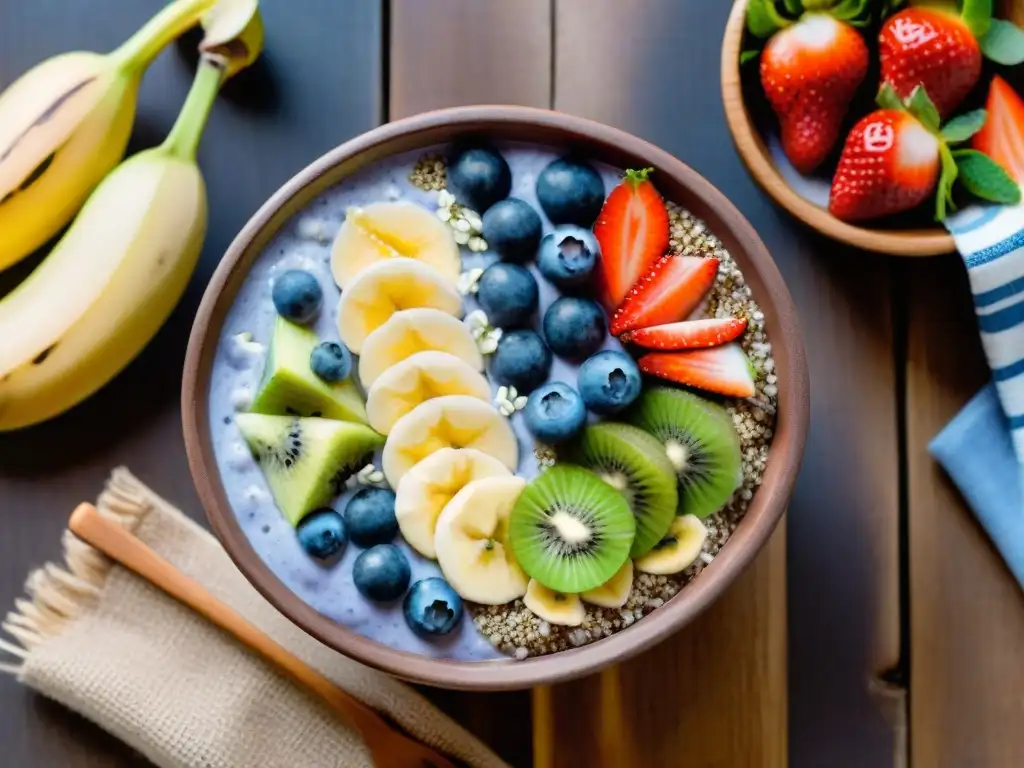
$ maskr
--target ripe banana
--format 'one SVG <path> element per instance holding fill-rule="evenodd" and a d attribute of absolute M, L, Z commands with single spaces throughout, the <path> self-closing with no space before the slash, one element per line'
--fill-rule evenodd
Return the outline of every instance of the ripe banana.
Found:
<path fill-rule="evenodd" d="M 402 534 L 408 544 L 424 556 L 433 559 L 437 556 L 434 541 L 437 521 L 444 508 L 463 487 L 476 480 L 487 477 L 508 477 L 512 472 L 498 460 L 478 450 L 465 448 L 443 448 L 426 457 L 405 474 L 396 489 L 395 514 Z"/>
<path fill-rule="evenodd" d="M 633 562 L 627 559 L 623 566 L 604 584 L 594 589 L 586 591 L 581 594 L 582 600 L 593 605 L 608 608 L 619 608 L 626 604 L 632 589 L 634 574 Z"/>
<path fill-rule="evenodd" d="M 429 308 L 415 308 L 394 313 L 388 321 L 367 336 L 359 362 L 359 377 L 365 390 L 369 390 L 381 375 L 399 362 L 419 352 L 433 350 L 446 352 L 460 358 L 476 371 L 483 371 L 484 365 L 483 358 L 470 331 L 464 323 L 441 310 Z"/>
<path fill-rule="evenodd" d="M 462 298 L 453 286 L 437 270 L 423 262 L 404 257 L 395 257 L 376 262 L 362 270 L 343 292 L 338 305 L 337 322 L 340 338 L 353 353 L 361 354 L 366 338 L 398 311 L 415 308 L 434 308 L 456 317 L 462 316 Z"/>
<path fill-rule="evenodd" d="M 679 573 L 691 566 L 698 559 L 709 532 L 700 519 L 693 515 L 684 515 L 675 517 L 667 534 L 645 555 L 635 560 L 635 569 L 643 573 L 662 575 L 669 575 Z"/>
<path fill-rule="evenodd" d="M 164 144 L 138 154 L 123 163 L 100 183 L 69 230 L 36 270 L 0 302 L 0 430 L 9 430 L 37 423 L 66 410 L 100 388 L 137 355 L 165 321 L 182 294 L 198 259 L 206 230 L 207 206 L 204 182 L 194 155 L 212 103 L 224 78 L 226 63 L 222 57 L 204 55 L 185 105 Z"/>
<path fill-rule="evenodd" d="M 586 612 L 579 595 L 573 594 L 559 593 L 544 586 L 534 579 L 530 579 L 523 601 L 526 607 L 540 618 L 552 624 L 567 626 L 580 626 L 586 618 Z"/>
<path fill-rule="evenodd" d="M 197 22 L 201 16 L 215 6 L 217 0 L 178 0 L 168 5 L 119 48 L 106 55 L 89 52 L 73 52 L 51 58 L 27 72 L 0 95 L 0 233 L 0 270 L 35 251 L 69 222 L 90 193 L 123 156 L 134 118 L 139 84 L 147 67 L 166 44 Z"/>
<path fill-rule="evenodd" d="M 382 455 L 383 472 L 392 488 L 397 488 L 402 477 L 415 465 L 436 451 L 447 447 L 476 449 L 499 460 L 513 472 L 517 468 L 519 451 L 518 441 L 507 419 L 501 415 L 493 405 L 468 395 L 447 395 L 423 402 L 399 420 L 389 433 Z"/>
<path fill-rule="evenodd" d="M 477 603 L 499 605 L 523 597 L 527 588 L 527 577 L 516 561 L 508 540 L 508 519 L 515 502 L 527 483 L 524 479 L 515 476 L 479 478 L 463 487 L 445 507 L 437 522 L 435 541 L 437 559 L 445 578 L 460 596 Z"/>
<path fill-rule="evenodd" d="M 367 392 L 366 410 L 371 428 L 386 436 L 398 420 L 426 400 L 447 395 L 468 395 L 488 403 L 491 399 L 491 389 L 486 378 L 458 357 L 444 352 L 434 351 L 424 351 L 407 358 L 386 371 Z"/>

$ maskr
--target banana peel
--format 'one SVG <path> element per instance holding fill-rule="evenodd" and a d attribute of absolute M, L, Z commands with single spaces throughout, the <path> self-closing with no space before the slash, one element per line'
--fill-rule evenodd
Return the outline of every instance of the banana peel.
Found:
<path fill-rule="evenodd" d="M 200 53 L 222 56 L 227 62 L 226 77 L 230 78 L 251 65 L 262 53 L 264 42 L 264 27 L 257 0 L 221 0 L 200 19 L 204 30 L 204 37 L 199 46 Z"/>

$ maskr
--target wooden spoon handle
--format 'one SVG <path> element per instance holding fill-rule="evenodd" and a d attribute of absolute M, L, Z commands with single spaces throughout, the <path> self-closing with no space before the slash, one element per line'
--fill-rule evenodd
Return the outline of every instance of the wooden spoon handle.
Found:
<path fill-rule="evenodd" d="M 351 696 L 307 664 L 303 662 L 148 547 L 120 525 L 103 517 L 92 505 L 83 503 L 73 512 L 69 524 L 70 530 L 81 539 L 175 598 L 233 636 L 317 696 L 361 735 L 368 745 L 393 736 L 391 728 L 376 712 Z"/>

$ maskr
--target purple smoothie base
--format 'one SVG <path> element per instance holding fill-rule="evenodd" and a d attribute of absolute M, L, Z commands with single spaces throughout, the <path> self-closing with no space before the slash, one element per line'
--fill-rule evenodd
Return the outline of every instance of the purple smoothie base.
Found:
<path fill-rule="evenodd" d="M 216 463 L 228 500 L 253 549 L 276 576 L 306 604 L 345 627 L 392 648 L 436 658 L 470 661 L 507 660 L 474 626 L 468 610 L 458 628 L 443 638 L 425 640 L 414 633 L 405 621 L 400 600 L 387 604 L 372 603 L 355 590 L 351 568 L 361 549 L 350 542 L 339 561 L 326 567 L 313 559 L 300 547 L 294 529 L 278 511 L 262 474 L 232 418 L 257 389 L 276 316 L 269 293 L 274 276 L 287 269 L 305 269 L 317 277 L 324 291 L 324 310 L 313 326 L 322 340 L 339 340 L 336 325 L 339 291 L 330 272 L 331 243 L 349 207 L 387 200 L 407 200 L 435 212 L 438 193 L 420 190 L 407 179 L 422 154 L 443 152 L 443 146 L 396 156 L 361 171 L 321 194 L 306 210 L 293 218 L 254 262 L 223 325 L 211 376 L 210 414 Z M 538 205 L 534 189 L 536 177 L 545 166 L 565 153 L 556 149 L 510 144 L 498 146 L 514 174 L 511 195 L 529 202 L 542 216 L 545 235 L 553 229 Z M 539 472 L 532 439 L 519 412 L 510 419 L 521 446 L 517 474 L 529 480 Z M 413 551 L 399 535 L 394 541 L 408 556 L 414 581 L 442 574 L 438 565 Z M 561 294 L 530 265 L 540 287 L 540 311 L 533 326 L 536 330 L 546 308 Z M 561 380 L 575 387 L 578 367 L 556 357 L 549 380 Z M 475 254 L 463 247 L 463 270 L 495 262 L 493 254 Z M 621 171 L 595 163 L 604 180 L 606 195 L 620 181 Z M 236 335 L 248 332 L 263 348 L 262 354 L 236 341 Z M 341 513 L 353 490 L 340 497 L 333 506 Z M 622 349 L 617 340 L 608 336 L 604 348 Z M 471 296 L 464 301 L 466 315 L 477 307 Z M 492 395 L 500 386 L 492 381 Z"/>

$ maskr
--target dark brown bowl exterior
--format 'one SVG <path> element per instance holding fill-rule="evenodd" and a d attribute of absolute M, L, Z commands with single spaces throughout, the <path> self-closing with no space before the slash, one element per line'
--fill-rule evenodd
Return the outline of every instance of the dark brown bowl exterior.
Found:
<path fill-rule="evenodd" d="M 194 324 L 185 363 L 182 397 L 184 432 L 191 473 L 214 531 L 240 570 L 273 605 L 302 629 L 342 654 L 407 680 L 439 687 L 472 690 L 521 689 L 582 676 L 631 657 L 673 634 L 707 608 L 751 562 L 767 541 L 789 502 L 804 449 L 809 419 L 809 384 L 803 342 L 795 307 L 782 277 L 757 234 L 735 207 L 712 185 L 673 156 L 627 133 L 584 119 L 544 110 L 506 106 L 477 106 L 430 112 L 379 127 L 329 152 L 290 180 L 254 215 L 229 248 L 206 290 Z M 224 319 L 250 266 L 276 232 L 320 193 L 361 168 L 397 153 L 444 143 L 469 133 L 498 139 L 570 147 L 618 168 L 655 166 L 660 192 L 704 220 L 735 258 L 764 310 L 779 381 L 778 421 L 763 483 L 729 543 L 701 575 L 662 607 L 629 628 L 587 646 L 522 661 L 464 662 L 435 659 L 392 649 L 359 635 L 313 610 L 290 591 L 256 555 L 228 503 L 214 460 L 208 400 L 212 365 Z"/>

